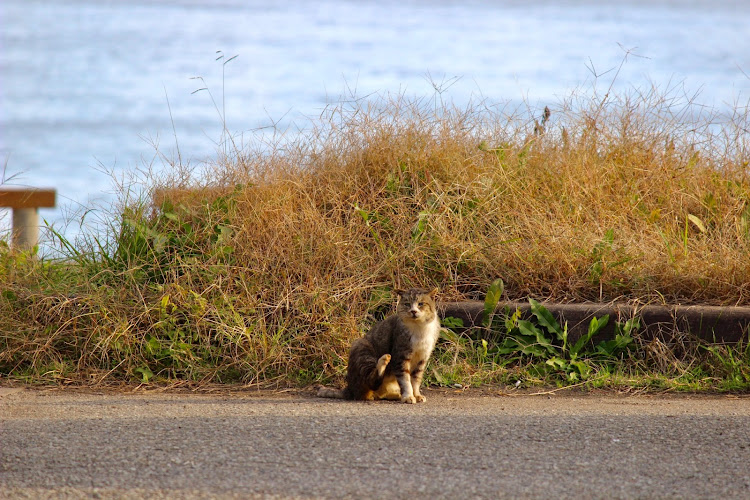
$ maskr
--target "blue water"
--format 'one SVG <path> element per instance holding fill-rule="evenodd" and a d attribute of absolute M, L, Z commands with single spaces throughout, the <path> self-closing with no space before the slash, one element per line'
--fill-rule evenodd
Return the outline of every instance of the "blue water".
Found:
<path fill-rule="evenodd" d="M 238 134 L 275 123 L 283 129 L 314 115 L 343 95 L 394 92 L 432 96 L 435 83 L 444 85 L 444 97 L 460 103 L 478 95 L 491 101 L 524 100 L 537 107 L 557 103 L 577 87 L 588 88 L 600 73 L 598 85 L 606 85 L 625 56 L 625 49 L 634 49 L 616 80 L 621 87 L 657 85 L 698 96 L 697 101 L 719 109 L 748 102 L 750 89 L 750 1 L 680 0 L 625 0 L 614 2 L 563 0 L 438 1 L 430 0 L 368 2 L 344 0 L 278 2 L 234 0 L 213 2 L 182 0 L 135 1 L 131 0 L 58 1 L 3 0 L 0 8 L 0 178 L 7 183 L 57 187 L 59 208 L 42 211 L 43 217 L 58 225 L 82 208 L 110 201 L 115 190 L 112 175 L 121 181 L 136 169 L 165 168 L 159 153 L 172 157 L 177 142 L 183 159 L 197 163 L 215 156 L 224 111 L 228 129 Z M 0 231 L 9 218 L 0 216 Z M 205 85 L 211 90 L 192 93 Z M 237 54 L 224 68 L 222 62 Z"/>

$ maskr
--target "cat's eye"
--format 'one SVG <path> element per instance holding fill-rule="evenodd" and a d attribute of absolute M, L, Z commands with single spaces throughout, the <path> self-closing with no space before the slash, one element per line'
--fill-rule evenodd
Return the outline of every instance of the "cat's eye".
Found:
<path fill-rule="evenodd" d="M 425 306 L 425 303 L 423 302 L 419 302 L 418 305 L 421 309 L 422 308 Z"/>

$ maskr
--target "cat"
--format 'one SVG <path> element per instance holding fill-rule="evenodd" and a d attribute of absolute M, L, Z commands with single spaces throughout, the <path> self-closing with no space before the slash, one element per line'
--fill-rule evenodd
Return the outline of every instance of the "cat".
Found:
<path fill-rule="evenodd" d="M 320 388 L 317 396 L 353 400 L 390 399 L 412 404 L 427 401 L 420 389 L 425 367 L 439 337 L 440 323 L 436 310 L 435 299 L 437 289 L 430 291 L 418 288 L 403 291 L 397 289 L 398 301 L 396 313 L 373 325 L 367 334 L 353 343 L 349 353 L 346 382 L 345 389 Z"/>

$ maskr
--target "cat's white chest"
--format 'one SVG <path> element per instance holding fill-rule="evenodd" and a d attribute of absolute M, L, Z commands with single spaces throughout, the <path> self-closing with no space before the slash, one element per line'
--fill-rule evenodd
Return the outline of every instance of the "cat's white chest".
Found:
<path fill-rule="evenodd" d="M 438 338 L 440 329 L 440 322 L 436 319 L 430 322 L 419 325 L 415 325 L 410 328 L 412 353 L 412 364 L 415 365 L 422 361 L 426 361 L 434 348 Z"/>

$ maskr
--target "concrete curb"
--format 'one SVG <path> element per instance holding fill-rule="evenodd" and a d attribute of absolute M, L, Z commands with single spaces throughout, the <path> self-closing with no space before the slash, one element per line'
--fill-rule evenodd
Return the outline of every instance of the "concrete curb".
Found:
<path fill-rule="evenodd" d="M 584 304 L 564 304 L 542 303 L 556 318 L 561 325 L 567 321 L 571 337 L 576 338 L 585 333 L 592 318 L 609 315 L 610 321 L 595 338 L 596 341 L 613 339 L 615 332 L 615 322 L 623 322 L 637 316 L 641 324 L 640 333 L 645 339 L 658 338 L 668 340 L 685 335 L 713 343 L 736 343 L 742 340 L 748 341 L 750 333 L 750 307 L 684 306 L 668 306 L 588 303 Z M 438 305 L 440 316 L 460 318 L 467 327 L 481 324 L 484 314 L 484 303 L 477 301 L 442 303 Z M 497 313 L 501 314 L 507 308 L 510 312 L 520 309 L 526 318 L 530 315 L 529 303 L 507 302 L 498 304 Z"/>

